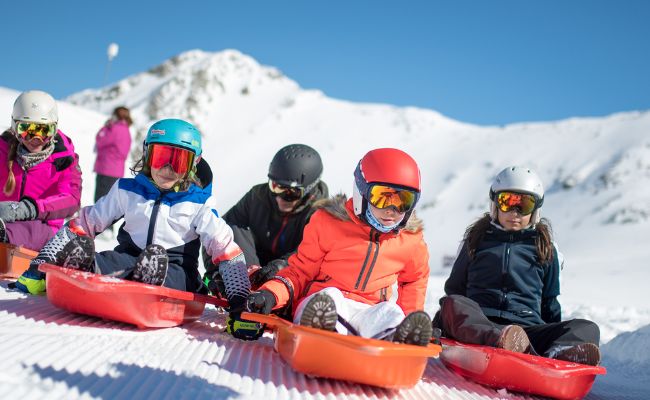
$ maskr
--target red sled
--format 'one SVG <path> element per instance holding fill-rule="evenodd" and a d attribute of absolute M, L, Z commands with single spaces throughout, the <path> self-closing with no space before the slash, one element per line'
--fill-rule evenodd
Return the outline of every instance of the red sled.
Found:
<path fill-rule="evenodd" d="M 343 380 L 386 388 L 397 389 L 414 387 L 421 378 L 426 367 L 429 357 L 437 357 L 442 348 L 438 345 L 430 344 L 426 347 L 398 343 L 355 336 L 343 335 L 333 332 L 293 324 L 276 316 L 251 313 L 243 313 L 241 318 L 265 324 L 274 330 L 274 348 L 280 355 L 294 370 L 308 375 Z"/>
<path fill-rule="evenodd" d="M 49 301 L 57 307 L 73 312 L 136 325 L 139 328 L 161 328 L 172 327 L 197 320 L 202 314 L 206 303 L 227 307 L 227 302 L 208 296 L 157 286 L 66 268 L 44 264 L 39 266 L 39 270 L 46 273 L 46 290 Z"/>
<path fill-rule="evenodd" d="M 606 374 L 606 368 L 598 366 L 591 366 L 526 354 L 517 353 L 498 348 L 461 343 L 450 339 L 442 338 L 443 349 L 440 358 L 447 367 L 462 376 L 484 385 L 496 388 L 505 388 L 509 390 L 560 399 L 581 399 L 590 391 L 596 376 Z"/>

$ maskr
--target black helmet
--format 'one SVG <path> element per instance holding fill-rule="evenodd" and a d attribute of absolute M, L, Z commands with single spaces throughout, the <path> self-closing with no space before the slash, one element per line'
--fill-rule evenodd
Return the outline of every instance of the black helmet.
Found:
<path fill-rule="evenodd" d="M 304 188 L 306 194 L 310 192 L 316 185 L 319 182 L 323 169 L 321 158 L 317 151 L 307 145 L 301 144 L 291 144 L 280 149 L 275 155 L 270 163 L 268 177 L 280 185 Z"/>

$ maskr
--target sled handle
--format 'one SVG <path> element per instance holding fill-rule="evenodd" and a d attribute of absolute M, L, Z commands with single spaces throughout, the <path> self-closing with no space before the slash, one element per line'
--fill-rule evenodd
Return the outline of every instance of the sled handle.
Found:
<path fill-rule="evenodd" d="M 257 313 L 247 312 L 242 312 L 241 318 L 243 319 L 256 322 L 268 325 L 270 327 L 276 328 L 277 327 L 288 327 L 292 325 L 290 322 L 278 317 L 274 315 L 266 315 Z"/>
<path fill-rule="evenodd" d="M 192 300 L 195 301 L 214 305 L 216 306 L 225 308 L 229 306 L 229 304 L 227 300 L 218 298 L 214 296 L 200 294 L 196 293 L 192 293 Z"/>

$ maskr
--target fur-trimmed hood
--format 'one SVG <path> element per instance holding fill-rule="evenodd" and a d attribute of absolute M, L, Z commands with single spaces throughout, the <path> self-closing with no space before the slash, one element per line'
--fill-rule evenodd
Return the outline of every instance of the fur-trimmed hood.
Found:
<path fill-rule="evenodd" d="M 333 197 L 319 200 L 314 203 L 314 209 L 322 209 L 338 219 L 345 221 L 353 221 L 362 224 L 366 224 L 365 222 L 354 215 L 352 211 L 347 208 L 346 204 L 348 200 L 344 194 L 338 194 Z M 409 219 L 403 229 L 409 232 L 418 232 L 424 230 L 423 221 L 417 217 L 415 211 L 412 212 Z"/>

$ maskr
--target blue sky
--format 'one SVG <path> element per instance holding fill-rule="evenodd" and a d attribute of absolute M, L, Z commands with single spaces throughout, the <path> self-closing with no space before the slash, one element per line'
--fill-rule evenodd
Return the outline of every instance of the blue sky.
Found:
<path fill-rule="evenodd" d="M 405 1 L 355 0 L 339 1 L 135 1 L 25 1 L 3 2 L 3 33 L 0 37 L 3 60 L 0 64 L 0 85 L 17 90 L 44 89 L 59 99 L 86 88 L 103 86 L 108 43 L 117 42 L 121 51 L 111 66 L 109 82 L 146 70 L 183 51 L 197 48 L 211 52 L 233 47 L 257 59 L 260 63 L 277 67 L 304 88 L 319 89 L 331 97 L 361 102 L 375 102 L 434 109 L 454 119 L 479 124 L 503 124 L 515 122 L 556 120 L 573 116 L 600 116 L 622 111 L 650 109 L 650 0 L 593 0 Z"/>

